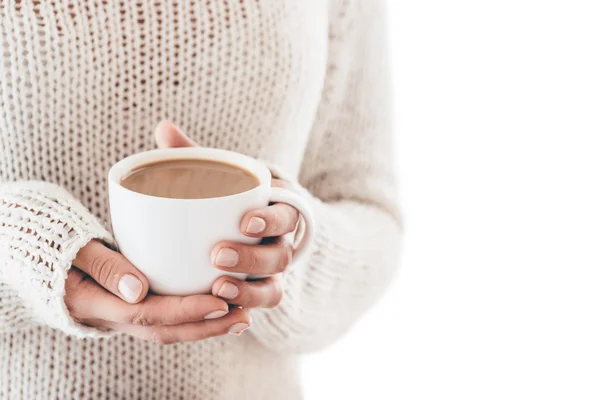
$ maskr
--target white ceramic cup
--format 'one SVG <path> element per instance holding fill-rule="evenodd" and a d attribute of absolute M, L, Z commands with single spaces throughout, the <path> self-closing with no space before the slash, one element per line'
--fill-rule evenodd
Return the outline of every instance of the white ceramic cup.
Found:
<path fill-rule="evenodd" d="M 211 249 L 221 240 L 228 240 L 250 244 L 256 244 L 261 240 L 241 234 L 240 225 L 242 217 L 250 210 L 267 206 L 271 202 L 286 203 L 294 207 L 303 215 L 304 233 L 294 252 L 294 262 L 302 257 L 307 251 L 314 237 L 314 221 L 310 206 L 301 196 L 290 190 L 271 186 L 271 173 L 264 163 L 250 157 L 226 150 L 198 147 L 181 148 L 159 149 L 135 154 L 120 161 L 111 168 L 108 175 L 111 219 L 113 230 L 120 252 L 146 276 L 154 293 L 168 295 L 186 295 L 210 292 L 212 283 L 220 276 L 229 275 L 245 280 L 248 275 L 237 273 L 228 273 L 212 266 L 210 258 Z M 196 159 L 220 161 L 240 167 L 254 174 L 260 181 L 259 186 L 248 191 L 224 197 L 201 199 L 178 199 L 155 197 L 135 192 L 125 188 L 120 184 L 122 177 L 135 168 L 146 164 L 171 159 Z"/>

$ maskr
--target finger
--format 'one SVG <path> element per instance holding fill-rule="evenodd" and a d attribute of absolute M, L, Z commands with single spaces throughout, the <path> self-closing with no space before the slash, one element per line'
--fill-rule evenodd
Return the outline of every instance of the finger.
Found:
<path fill-rule="evenodd" d="M 118 315 L 115 315 L 112 320 L 130 324 L 146 326 L 153 325 L 173 325 L 200 321 L 206 319 L 213 319 L 220 318 L 228 314 L 229 310 L 226 302 L 211 295 L 171 296 L 164 296 L 150 295 L 142 302 L 134 306 L 129 307 Z"/>
<path fill-rule="evenodd" d="M 107 297 L 97 297 L 92 301 L 85 302 L 87 306 L 83 305 L 79 307 L 79 312 L 90 317 L 118 323 L 146 326 L 174 325 L 205 320 L 221 318 L 229 313 L 228 304 L 223 300 L 211 295 L 173 296 L 164 296 L 150 295 L 139 304 L 128 304 L 109 294 Z"/>
<path fill-rule="evenodd" d="M 284 240 L 278 240 L 271 244 L 249 245 L 236 242 L 225 241 L 217 244 L 213 249 L 211 253 L 212 264 L 217 268 L 224 271 L 246 273 L 252 275 L 273 275 L 285 271 L 290 263 L 292 259 L 293 248 L 292 244 Z"/>
<path fill-rule="evenodd" d="M 232 310 L 227 316 L 219 319 L 186 323 L 178 325 L 167 326 L 147 327 L 139 325 L 135 325 L 115 323 L 107 323 L 105 326 L 111 329 L 130 334 L 142 339 L 160 344 L 172 344 L 182 342 L 194 342 L 228 333 L 239 335 L 251 325 L 251 319 L 249 313 L 245 310 L 237 308 Z"/>
<path fill-rule="evenodd" d="M 220 277 L 213 283 L 212 290 L 213 294 L 224 299 L 229 303 L 248 308 L 271 308 L 276 306 L 281 302 L 283 295 L 282 275 L 280 274 L 266 278 L 254 281 L 245 281 L 230 277 Z"/>
<path fill-rule="evenodd" d="M 123 255 L 108 248 L 99 242 L 94 240 L 88 243 L 84 248 L 79 251 L 72 264 L 91 277 L 100 285 L 112 293 L 118 296 L 129 303 L 136 303 L 142 300 L 146 296 L 149 286 L 148 282 L 144 275 L 135 268 Z"/>
<path fill-rule="evenodd" d="M 281 203 L 276 204 L 266 207 L 253 210 L 247 213 L 243 218 L 241 222 L 241 230 L 245 235 L 253 237 L 263 237 L 280 236 L 295 231 L 299 217 L 299 212 L 293 207 L 287 204 Z"/>
<path fill-rule="evenodd" d="M 155 132 L 155 138 L 158 148 L 191 147 L 199 146 L 196 143 L 183 133 L 175 125 L 168 121 L 164 120 L 157 125 Z"/>

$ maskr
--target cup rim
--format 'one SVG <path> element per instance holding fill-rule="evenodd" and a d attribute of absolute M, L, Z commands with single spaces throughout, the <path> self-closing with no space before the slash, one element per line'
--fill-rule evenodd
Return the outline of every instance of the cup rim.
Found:
<path fill-rule="evenodd" d="M 121 190 L 131 195 L 153 200 L 171 202 L 208 202 L 218 200 L 229 199 L 246 195 L 250 195 L 260 190 L 266 185 L 270 185 L 271 173 L 265 164 L 258 160 L 243 154 L 232 151 L 222 149 L 205 147 L 181 147 L 179 148 L 155 149 L 133 154 L 122 159 L 116 163 L 109 169 L 108 176 L 109 187 L 110 186 L 117 190 Z M 171 159 L 193 159 L 210 160 L 226 162 L 248 171 L 254 175 L 259 179 L 259 185 L 252 189 L 246 191 L 225 196 L 194 199 L 183 199 L 154 196 L 137 192 L 129 189 L 121 185 L 120 181 L 123 176 L 137 166 Z"/>

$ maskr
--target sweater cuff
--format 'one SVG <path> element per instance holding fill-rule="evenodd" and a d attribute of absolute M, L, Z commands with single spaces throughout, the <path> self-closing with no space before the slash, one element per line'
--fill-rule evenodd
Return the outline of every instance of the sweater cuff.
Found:
<path fill-rule="evenodd" d="M 388 285 L 395 270 L 400 236 L 400 227 L 390 211 L 372 204 L 345 200 L 327 203 L 314 196 L 294 179 L 278 168 L 267 164 L 275 177 L 286 181 L 310 203 L 318 223 L 315 239 L 308 257 L 303 260 L 294 261 L 284 274 L 284 295 L 280 304 L 272 309 L 252 309 L 253 324 L 250 331 L 257 340 L 271 350 L 284 353 L 304 353 L 322 348 L 338 339 L 370 305 L 379 298 Z"/>
<path fill-rule="evenodd" d="M 282 351 L 302 352 L 301 348 L 293 348 L 293 344 L 303 342 L 303 336 L 307 336 L 307 331 L 312 329 L 312 311 L 306 307 L 301 299 L 306 297 L 305 290 L 307 281 L 311 281 L 319 287 L 333 288 L 333 283 L 337 278 L 336 274 L 313 267 L 321 262 L 320 258 L 324 255 L 318 249 L 330 247 L 328 238 L 332 236 L 326 224 L 319 224 L 311 249 L 311 253 L 301 260 L 293 260 L 287 271 L 283 273 L 284 295 L 280 304 L 273 309 L 252 309 L 252 314 L 254 322 L 251 331 L 258 340 L 273 350 Z M 262 160 L 270 170 L 273 177 L 286 182 L 290 189 L 308 201 L 314 212 L 315 218 L 319 219 L 319 214 L 325 205 L 300 184 L 297 179 L 277 165 L 266 160 Z M 304 230 L 304 221 L 301 217 L 294 242 L 298 243 Z M 318 299 L 319 290 L 315 294 Z"/>
<path fill-rule="evenodd" d="M 108 336 L 106 332 L 80 324 L 71 317 L 64 301 L 66 278 L 72 262 L 79 250 L 91 240 L 96 239 L 112 244 L 112 237 L 102 224 L 78 201 L 65 190 L 51 183 L 30 181 L 0 184 L 0 261 L 3 265 L 0 269 L 0 282 L 4 283 L 2 297 L 9 289 L 14 291 L 23 303 L 13 310 L 19 314 L 13 321 L 21 325 L 26 317 L 34 321 L 62 331 L 80 338 Z M 16 301 L 16 296 L 8 296 L 2 300 L 2 313 L 8 315 L 4 309 Z"/>

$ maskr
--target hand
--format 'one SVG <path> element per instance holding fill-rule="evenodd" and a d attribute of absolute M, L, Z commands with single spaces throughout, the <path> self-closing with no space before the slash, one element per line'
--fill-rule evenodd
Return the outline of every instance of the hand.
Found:
<path fill-rule="evenodd" d="M 266 207 L 250 211 L 242 219 L 240 226 L 241 232 L 247 236 L 262 239 L 261 243 L 257 245 L 249 245 L 228 241 L 219 242 L 211 251 L 211 259 L 214 266 L 223 271 L 244 273 L 251 275 L 270 275 L 266 278 L 245 281 L 227 276 L 222 276 L 215 281 L 212 287 L 212 293 L 228 302 L 246 308 L 271 308 L 276 306 L 281 302 L 283 295 L 283 283 L 282 274 L 288 267 L 292 260 L 293 250 L 293 235 L 298 224 L 299 214 L 297 210 L 288 204 L 277 203 Z M 285 187 L 287 183 L 274 179 L 271 185 Z"/>
<path fill-rule="evenodd" d="M 293 233 L 298 225 L 299 213 L 295 208 L 283 203 L 277 203 L 270 206 L 248 212 L 242 219 L 240 228 L 242 233 L 250 237 L 263 239 L 260 245 L 248 245 L 227 241 L 218 243 L 211 252 L 212 263 L 218 269 L 229 272 L 238 272 L 253 275 L 270 275 L 266 278 L 246 281 L 226 276 L 219 277 L 213 284 L 212 293 L 232 304 L 248 308 L 273 308 L 281 302 L 283 294 L 282 275 L 292 261 L 293 247 Z M 163 120 L 156 129 L 156 141 L 161 148 L 198 146 L 171 123 Z M 286 186 L 285 181 L 273 180 L 273 186 Z"/>
<path fill-rule="evenodd" d="M 65 303 L 73 318 L 86 325 L 114 330 L 130 334 L 142 339 L 162 344 L 193 341 L 197 341 L 229 332 L 238 334 L 250 325 L 250 318 L 247 311 L 238 308 L 230 309 L 226 302 L 211 295 L 167 296 L 148 295 L 148 283 L 146 278 L 121 254 L 109 249 L 99 242 L 93 240 L 79 251 L 68 274 L 65 291 Z"/>

